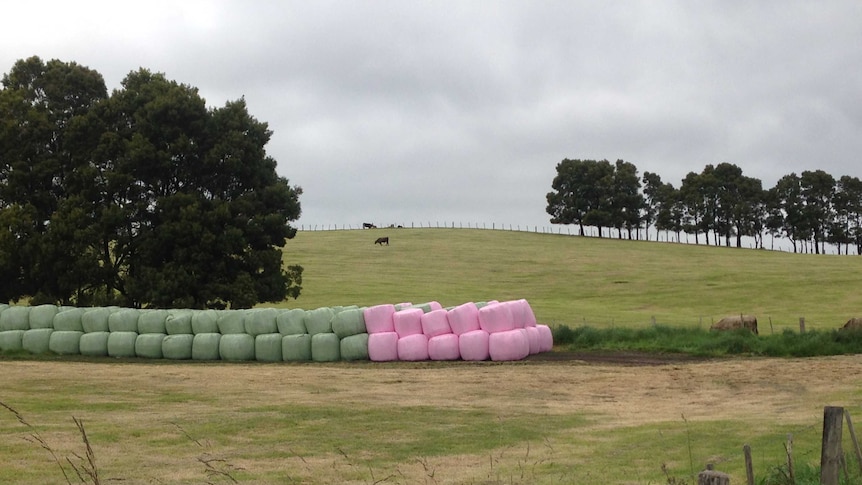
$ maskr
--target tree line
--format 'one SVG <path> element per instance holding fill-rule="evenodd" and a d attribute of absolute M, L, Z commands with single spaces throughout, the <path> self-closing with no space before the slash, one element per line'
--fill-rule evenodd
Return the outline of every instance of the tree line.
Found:
<path fill-rule="evenodd" d="M 586 225 L 597 227 L 599 237 L 603 237 L 603 228 L 615 229 L 619 237 L 640 238 L 640 230 L 648 234 L 650 228 L 675 233 L 678 241 L 682 233 L 693 234 L 697 243 L 742 247 L 742 237 L 752 237 L 757 247 L 762 248 L 764 235 L 786 238 L 791 242 L 794 252 L 809 250 L 817 254 L 825 253 L 825 244 L 833 244 L 848 254 L 852 245 L 857 254 L 862 254 L 862 180 L 847 175 L 836 178 L 822 170 L 807 171 L 783 175 L 772 188 L 764 189 L 761 180 L 744 175 L 741 168 L 732 163 L 708 164 L 700 173 L 689 172 L 678 187 L 663 181 L 657 173 L 645 172 L 641 178 L 634 164 L 623 161 L 565 159 L 557 164 L 551 192 L 547 194 L 547 211 L 553 224 L 577 224 L 582 236 Z"/>
<path fill-rule="evenodd" d="M 28 299 L 32 303 L 177 308 L 245 308 L 264 301 L 278 301 L 300 295 L 302 266 L 283 267 L 281 247 L 297 232 L 289 223 L 299 218 L 301 189 L 275 173 L 276 161 L 264 151 L 272 133 L 266 124 L 249 115 L 244 99 L 226 102 L 223 107 L 208 108 L 196 88 L 166 79 L 164 75 L 141 68 L 126 75 L 120 88 L 108 94 L 102 75 L 79 64 L 33 57 L 18 61 L 2 79 L 0 94 L 0 273 L 0 302 Z"/>

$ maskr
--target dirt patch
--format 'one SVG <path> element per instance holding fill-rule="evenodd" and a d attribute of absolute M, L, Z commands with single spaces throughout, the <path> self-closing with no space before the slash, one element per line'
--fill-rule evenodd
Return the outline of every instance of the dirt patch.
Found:
<path fill-rule="evenodd" d="M 569 351 L 556 351 L 543 353 L 531 356 L 526 360 L 532 362 L 569 362 L 576 361 L 588 364 L 602 364 L 632 366 L 650 366 L 667 365 L 684 362 L 701 362 L 709 359 L 682 354 L 663 354 L 640 352 L 633 352 L 591 351 L 587 352 Z"/>

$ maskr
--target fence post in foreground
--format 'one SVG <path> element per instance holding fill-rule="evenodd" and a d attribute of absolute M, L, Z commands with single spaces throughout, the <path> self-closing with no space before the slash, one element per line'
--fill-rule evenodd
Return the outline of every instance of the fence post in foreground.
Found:
<path fill-rule="evenodd" d="M 805 333 L 805 317 L 800 317 L 799 320 L 800 333 Z"/>
<path fill-rule="evenodd" d="M 755 482 L 753 469 L 753 465 L 750 446 L 746 443 L 743 448 L 745 461 L 747 482 L 747 485 L 755 485 Z"/>
<path fill-rule="evenodd" d="M 854 448 L 856 456 L 860 469 L 860 473 L 862 473 L 862 450 L 857 439 L 854 427 L 853 426 L 849 410 L 845 410 L 845 417 L 848 428 Z"/>
<path fill-rule="evenodd" d="M 843 455 L 841 447 L 842 430 L 842 426 L 844 418 L 844 411 L 843 407 L 828 406 L 824 408 L 824 416 L 822 440 L 821 465 L 821 476 L 820 481 L 821 485 L 839 485 L 840 466 Z"/>

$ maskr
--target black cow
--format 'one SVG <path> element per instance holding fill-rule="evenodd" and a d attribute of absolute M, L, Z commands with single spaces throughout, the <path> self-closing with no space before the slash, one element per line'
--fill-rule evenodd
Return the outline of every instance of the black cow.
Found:
<path fill-rule="evenodd" d="M 389 237 L 381 237 L 376 239 L 375 244 L 380 244 L 381 246 L 384 244 L 389 245 Z"/>
<path fill-rule="evenodd" d="M 363 223 L 363 229 L 372 229 L 377 228 L 375 227 L 377 226 L 372 223 Z"/>

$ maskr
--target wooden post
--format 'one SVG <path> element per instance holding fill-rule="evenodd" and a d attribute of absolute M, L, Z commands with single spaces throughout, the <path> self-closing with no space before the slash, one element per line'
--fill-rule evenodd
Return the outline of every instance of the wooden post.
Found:
<path fill-rule="evenodd" d="M 800 317 L 799 320 L 800 333 L 805 333 L 805 317 Z"/>
<path fill-rule="evenodd" d="M 792 448 L 793 443 L 792 438 L 792 434 L 788 434 L 786 443 L 785 447 L 787 458 L 788 472 L 788 476 L 791 484 L 795 484 L 795 475 L 793 463 Z"/>
<path fill-rule="evenodd" d="M 860 474 L 862 474 L 862 450 L 857 439 L 850 415 L 849 410 L 845 410 L 845 418 L 854 448 L 856 456 L 860 469 Z"/>
<path fill-rule="evenodd" d="M 824 416 L 822 440 L 821 465 L 821 477 L 820 481 L 821 485 L 839 485 L 841 459 L 843 455 L 841 447 L 842 427 L 844 416 L 844 410 L 842 407 L 828 406 L 824 408 Z"/>
<path fill-rule="evenodd" d="M 747 481 L 747 485 L 755 485 L 752 458 L 751 453 L 751 449 L 749 445 L 745 444 L 743 448 L 745 460 L 746 472 Z"/>

